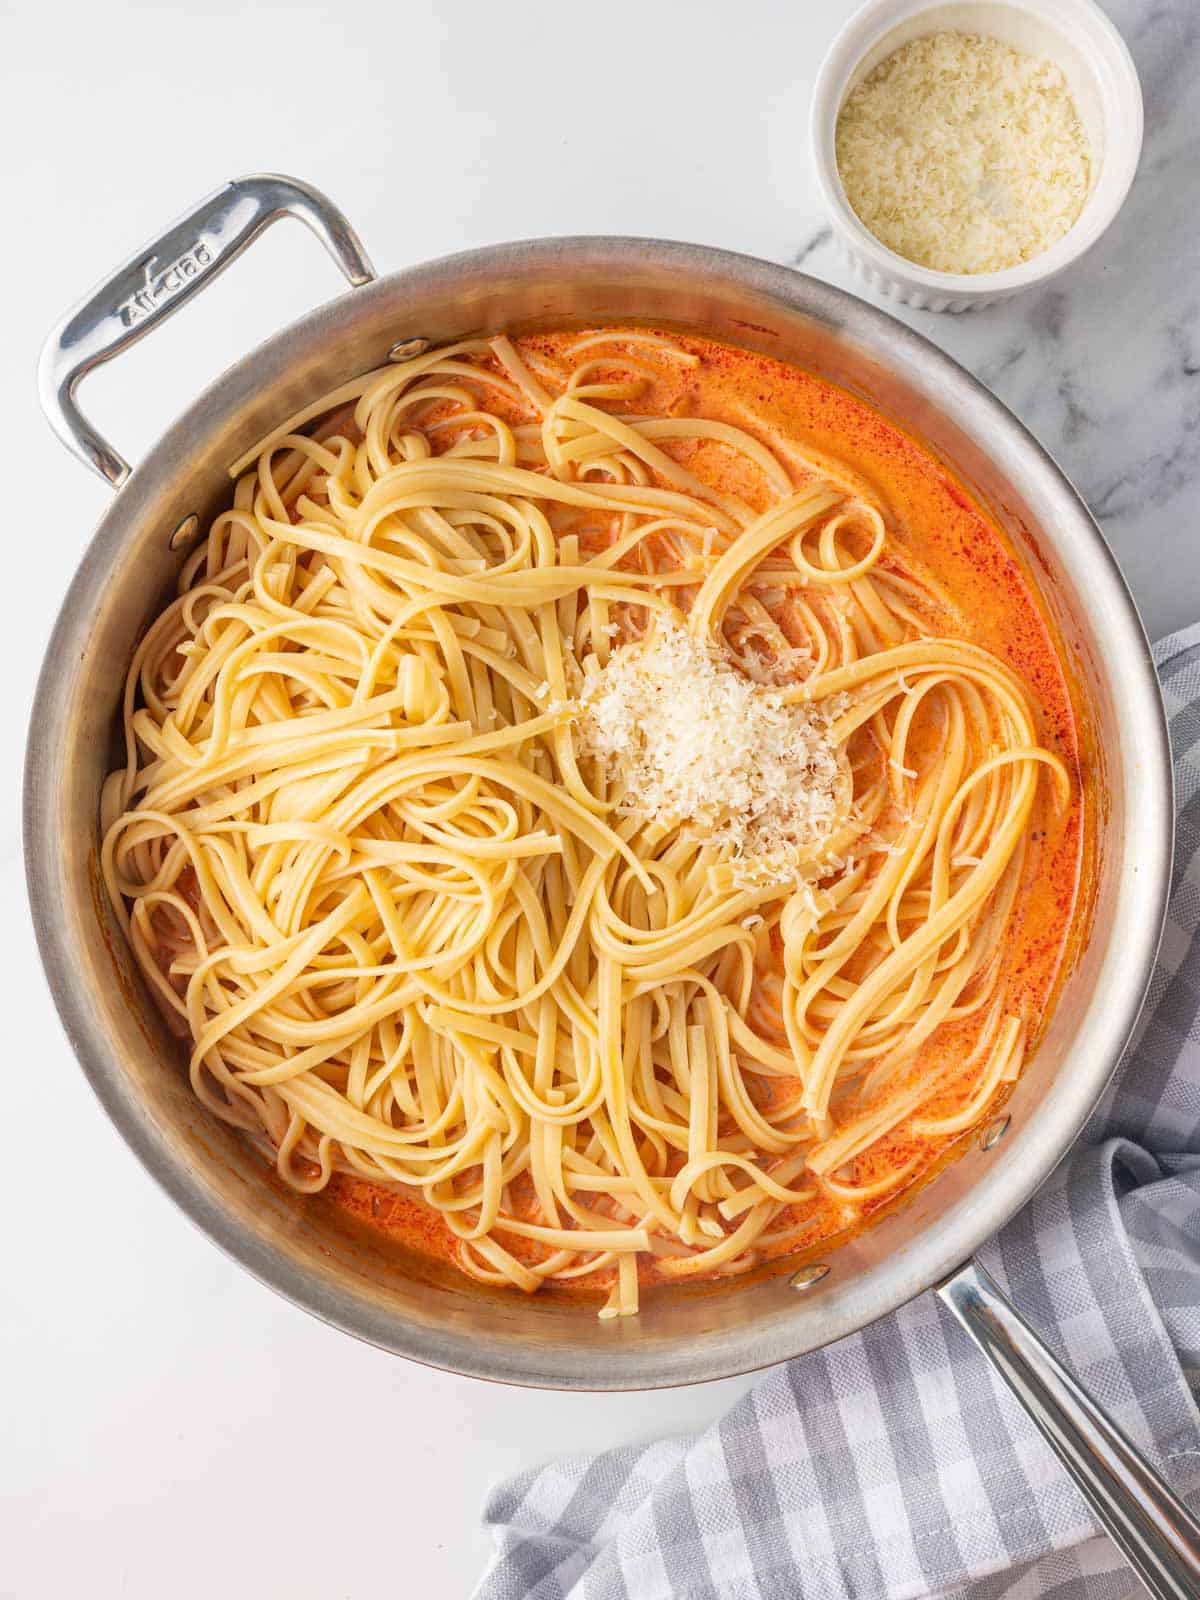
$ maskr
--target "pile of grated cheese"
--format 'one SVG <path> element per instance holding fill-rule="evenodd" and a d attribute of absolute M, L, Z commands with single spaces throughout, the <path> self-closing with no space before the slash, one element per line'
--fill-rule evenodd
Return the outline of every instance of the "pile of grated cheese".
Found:
<path fill-rule="evenodd" d="M 645 821 L 687 825 L 731 850 L 736 887 L 806 882 L 831 865 L 817 866 L 822 850 L 840 816 L 838 751 L 830 729 L 836 706 L 786 706 L 777 691 L 751 681 L 732 664 L 721 648 L 698 641 L 677 624 L 661 619 L 652 637 L 617 648 L 603 668 L 592 667 L 583 686 L 579 732 L 584 749 L 601 760 L 622 793 L 618 808 Z"/>
<path fill-rule="evenodd" d="M 1089 190 L 1089 144 L 1062 71 L 1054 62 L 1021 52 L 992 37 L 945 31 L 915 38 L 884 59 L 847 97 L 840 111 L 836 133 L 836 162 L 849 203 L 865 226 L 888 248 L 926 268 L 957 273 L 980 273 L 1012 267 L 1041 253 L 1067 233 L 1080 214 Z"/>

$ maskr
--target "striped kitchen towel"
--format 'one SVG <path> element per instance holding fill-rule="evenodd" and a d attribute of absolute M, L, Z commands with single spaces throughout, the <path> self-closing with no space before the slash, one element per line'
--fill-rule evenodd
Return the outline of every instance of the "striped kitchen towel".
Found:
<path fill-rule="evenodd" d="M 1142 1592 L 1036 1430 L 937 1300 L 927 1294 L 851 1338 L 772 1370 L 725 1418 L 700 1435 L 556 1461 L 497 1486 L 485 1506 L 497 1548 L 475 1600 L 903 1600 L 920 1596 L 970 1596 L 972 1600 L 1118 1600 Z M 1178 809 L 1175 876 L 1167 930 L 1143 1018 L 1116 1079 L 1076 1148 L 1034 1200 L 983 1253 L 983 1261 L 1084 1384 L 1184 1494 L 1200 1488 L 1200 963 L 1200 624 L 1161 642 L 1156 651 L 1174 748 Z"/>

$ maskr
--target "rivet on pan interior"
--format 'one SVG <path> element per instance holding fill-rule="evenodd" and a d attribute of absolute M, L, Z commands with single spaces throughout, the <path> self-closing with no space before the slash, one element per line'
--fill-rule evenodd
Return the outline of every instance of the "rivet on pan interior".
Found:
<path fill-rule="evenodd" d="M 792 1274 L 788 1281 L 791 1288 L 801 1291 L 809 1289 L 821 1281 L 828 1275 L 830 1268 L 828 1264 L 811 1264 L 801 1268 Z"/>
<path fill-rule="evenodd" d="M 422 354 L 429 349 L 432 341 L 424 337 L 415 337 L 397 341 L 388 352 L 388 360 L 397 362 L 414 358 Z"/>
<path fill-rule="evenodd" d="M 171 551 L 178 551 L 195 535 L 199 526 L 199 517 L 195 514 L 190 514 L 181 520 L 171 535 L 168 542 Z"/>
<path fill-rule="evenodd" d="M 1001 1115 L 989 1123 L 983 1131 L 980 1140 L 981 1149 L 986 1151 L 992 1149 L 1001 1141 L 1008 1131 L 1011 1123 L 1011 1117 L 1007 1115 Z"/>

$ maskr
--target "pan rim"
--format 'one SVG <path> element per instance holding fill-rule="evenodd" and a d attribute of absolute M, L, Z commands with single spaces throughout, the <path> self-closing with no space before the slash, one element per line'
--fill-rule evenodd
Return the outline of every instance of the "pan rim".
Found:
<path fill-rule="evenodd" d="M 459 1374 L 518 1384 L 569 1389 L 634 1390 L 700 1382 L 754 1371 L 855 1331 L 946 1277 L 1025 1204 L 1070 1148 L 1109 1080 L 1142 1008 L 1166 914 L 1173 846 L 1170 743 L 1152 655 L 1127 586 L 1098 526 L 1064 473 L 1011 412 L 968 372 L 921 336 L 853 295 L 784 267 L 732 252 L 670 241 L 600 235 L 518 241 L 448 256 L 391 274 L 313 311 L 274 335 L 207 387 L 155 444 L 101 519 L 70 587 L 46 651 L 33 705 L 25 762 L 23 828 L 27 885 L 37 941 L 55 1005 L 75 1054 L 111 1120 L 156 1181 L 195 1224 L 253 1275 L 324 1321 L 393 1353 Z M 803 1336 L 803 1317 L 774 1319 L 756 1336 L 751 1329 L 641 1349 L 614 1339 L 600 1366 L 597 1355 L 511 1339 L 483 1345 L 476 1336 L 415 1323 L 319 1276 L 227 1213 L 198 1170 L 189 1168 L 140 1108 L 76 976 L 70 927 L 62 915 L 62 854 L 55 828 L 56 781 L 70 755 L 60 733 L 69 678 L 62 665 L 78 656 L 104 573 L 132 515 L 166 473 L 177 472 L 189 439 L 238 397 L 259 390 L 294 361 L 297 339 L 316 349 L 369 302 L 419 294 L 423 288 L 479 280 L 494 271 L 537 273 L 559 267 L 628 273 L 648 263 L 761 295 L 791 313 L 814 317 L 898 371 L 992 457 L 1020 456 L 1023 486 L 1057 512 L 1053 540 L 1060 555 L 1074 543 L 1076 563 L 1087 569 L 1089 610 L 1103 615 L 1133 721 L 1138 760 L 1139 836 L 1146 844 L 1133 920 L 1122 929 L 1124 955 L 1103 1008 L 1090 1006 L 1083 1031 L 1093 1066 L 1061 1077 L 1052 1126 L 1024 1129 L 1023 1162 L 996 1163 L 978 1182 L 965 1203 L 888 1260 L 886 1293 L 877 1268 L 826 1300 L 827 1329 L 818 1341 Z"/>

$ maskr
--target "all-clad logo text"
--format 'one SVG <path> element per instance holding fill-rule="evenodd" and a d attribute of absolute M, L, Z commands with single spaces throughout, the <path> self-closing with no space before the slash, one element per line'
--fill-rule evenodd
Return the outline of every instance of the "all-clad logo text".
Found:
<path fill-rule="evenodd" d="M 183 289 L 189 281 L 194 279 L 212 262 L 213 256 L 209 246 L 202 241 L 197 242 L 159 272 L 155 270 L 158 258 L 151 256 L 142 267 L 143 282 L 141 287 L 119 305 L 118 312 L 125 327 L 133 326 Z"/>

